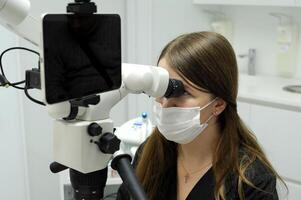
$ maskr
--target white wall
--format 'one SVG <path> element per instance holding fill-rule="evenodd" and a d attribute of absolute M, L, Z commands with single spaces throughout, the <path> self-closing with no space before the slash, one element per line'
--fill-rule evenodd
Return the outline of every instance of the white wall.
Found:
<path fill-rule="evenodd" d="M 234 47 L 236 54 L 246 54 L 249 48 L 254 48 L 257 50 L 256 65 L 256 70 L 259 75 L 277 75 L 276 58 L 276 30 L 278 22 L 276 18 L 269 15 L 272 12 L 278 12 L 293 16 L 294 21 L 301 27 L 301 7 L 297 8 L 260 6 L 209 6 L 192 4 L 192 1 L 176 0 L 178 1 L 163 1 L 155 0 L 152 4 L 152 54 L 152 61 L 155 62 L 158 55 L 163 46 L 170 40 L 183 33 L 195 31 L 202 31 L 211 30 L 210 23 L 212 19 L 210 15 L 203 13 L 205 9 L 221 11 L 225 13 L 233 22 L 234 32 L 232 43 Z M 247 63 L 246 59 L 242 59 L 238 58 L 239 70 L 245 72 Z M 301 59 L 297 59 L 297 72 L 294 78 L 301 78 Z M 300 28 L 298 45 L 299 51 L 298 57 L 301 58 L 301 33 Z"/>
<path fill-rule="evenodd" d="M 29 200 L 29 194 L 27 188 L 28 184 L 27 179 L 26 152 L 24 141 L 24 131 L 21 101 L 22 95 L 23 93 L 12 89 L 8 89 L 1 87 L 0 90 L 0 133 L 1 137 L 0 142 L 0 175 L 1 179 L 0 186 L 1 199 L 25 200 Z M 14 82 L 20 80 L 20 70 L 17 66 L 16 56 L 19 55 L 15 52 L 9 52 L 3 59 L 3 63 L 4 71 L 10 81 Z M 1 52 L 8 48 L 17 44 L 17 39 L 15 35 L 0 27 L 0 52 Z"/>
<path fill-rule="evenodd" d="M 234 26 L 234 41 L 233 43 L 237 54 L 241 54 L 247 52 L 248 48 L 255 48 L 257 51 L 256 66 L 256 70 L 259 74 L 264 75 L 277 75 L 276 58 L 276 53 L 277 49 L 276 44 L 277 37 L 276 36 L 276 29 L 278 24 L 278 20 L 274 17 L 270 16 L 269 13 L 274 12 L 278 12 L 293 16 L 294 20 L 299 26 L 299 34 L 298 49 L 299 47 L 298 59 L 301 55 L 301 34 L 300 30 L 301 26 L 301 7 L 297 8 L 271 7 L 245 6 L 225 6 L 219 8 L 225 13 L 233 20 Z M 294 78 L 301 78 L 301 59 L 297 60 L 297 72 Z M 245 66 L 241 66 L 241 70 L 245 69 Z M 199 7 L 201 10 L 201 6 L 196 6 Z"/>
<path fill-rule="evenodd" d="M 247 52 L 249 48 L 254 48 L 257 50 L 256 65 L 256 71 L 261 75 L 277 75 L 276 62 L 276 30 L 278 22 L 276 18 L 269 15 L 272 12 L 279 12 L 293 16 L 294 20 L 301 26 L 301 8 L 266 7 L 256 6 L 212 6 L 196 5 L 189 1 L 178 0 L 176 1 L 153 1 L 152 14 L 153 14 L 152 21 L 153 27 L 152 31 L 153 37 L 153 46 L 152 48 L 154 55 L 152 55 L 153 59 L 159 54 L 161 48 L 171 39 L 182 33 L 196 31 L 200 31 L 211 30 L 210 25 L 210 20 L 213 18 L 203 12 L 204 9 L 217 10 L 224 12 L 233 22 L 234 32 L 233 44 L 236 54 L 243 54 Z M 301 62 L 299 58 L 297 65 L 297 71 L 296 78 L 301 78 Z M 241 71 L 245 71 L 247 62 L 240 59 L 238 59 Z M 301 32 L 299 32 L 299 57 L 301 54 Z"/>
<path fill-rule="evenodd" d="M 153 19 L 152 24 L 152 39 L 153 43 L 152 50 L 152 59 L 153 63 L 156 63 L 159 55 L 164 46 L 170 41 L 181 34 L 198 31 L 208 30 L 209 24 L 209 19 L 207 15 L 202 12 L 199 8 L 193 5 L 191 1 L 179 0 L 175 1 L 171 0 L 164 1 L 156 0 L 154 2 L 153 0 L 152 19 Z M 204 6 L 205 9 L 209 6 Z"/>

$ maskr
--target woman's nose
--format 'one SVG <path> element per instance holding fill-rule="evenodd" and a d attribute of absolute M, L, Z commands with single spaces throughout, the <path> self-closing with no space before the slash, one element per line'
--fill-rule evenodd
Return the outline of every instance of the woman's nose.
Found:
<path fill-rule="evenodd" d="M 174 99 L 175 98 L 171 98 L 159 97 L 161 98 L 157 98 L 156 101 L 159 102 L 162 106 L 163 107 L 167 108 L 168 107 L 176 107 L 176 103 Z"/>

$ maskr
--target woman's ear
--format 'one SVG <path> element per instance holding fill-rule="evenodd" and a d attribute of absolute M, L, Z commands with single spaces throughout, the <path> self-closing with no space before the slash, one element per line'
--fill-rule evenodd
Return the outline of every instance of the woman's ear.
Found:
<path fill-rule="evenodd" d="M 213 111 L 213 115 L 217 116 L 222 113 L 225 109 L 227 105 L 226 101 L 222 100 L 224 99 L 218 98 L 214 103 L 213 107 L 214 105 Z"/>

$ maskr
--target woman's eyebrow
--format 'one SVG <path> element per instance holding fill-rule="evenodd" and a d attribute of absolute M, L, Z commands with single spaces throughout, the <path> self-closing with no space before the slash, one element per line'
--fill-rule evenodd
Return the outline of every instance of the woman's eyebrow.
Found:
<path fill-rule="evenodd" d="M 184 90 L 187 90 L 189 92 L 193 91 L 191 86 L 189 85 L 191 84 L 186 83 L 188 82 L 184 80 L 179 78 L 173 78 L 182 82 L 184 86 Z"/>
<path fill-rule="evenodd" d="M 194 94 L 201 92 L 205 92 L 207 93 L 208 91 L 202 88 L 200 88 L 198 87 L 185 82 L 183 82 L 185 90 L 186 90 L 191 93 L 196 93 Z"/>
<path fill-rule="evenodd" d="M 194 86 L 190 84 L 185 80 L 177 78 L 174 79 L 180 80 L 183 84 L 184 85 L 184 89 L 191 93 L 194 93 L 199 91 L 200 89 L 195 86 Z"/>
<path fill-rule="evenodd" d="M 185 89 L 192 91 L 197 91 L 198 90 L 197 87 L 196 87 L 191 84 L 186 80 L 184 79 L 186 78 L 182 78 L 177 80 L 180 80 L 183 84 Z"/>
<path fill-rule="evenodd" d="M 183 82 L 184 86 L 184 89 L 190 92 L 193 92 L 195 89 L 189 84 L 185 82 Z"/>

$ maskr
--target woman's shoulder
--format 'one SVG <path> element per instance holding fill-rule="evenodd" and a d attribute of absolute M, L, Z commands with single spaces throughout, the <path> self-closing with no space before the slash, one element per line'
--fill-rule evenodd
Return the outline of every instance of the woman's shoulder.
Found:
<path fill-rule="evenodd" d="M 272 170 L 260 159 L 258 157 L 254 159 L 247 167 L 244 174 L 248 180 L 252 181 L 253 180 L 263 179 L 267 181 L 272 181 L 276 179 L 276 177 Z M 245 150 L 240 150 L 240 154 L 239 159 L 240 157 L 240 163 L 244 163 L 246 161 L 250 161 L 250 159 L 248 155 Z"/>
<path fill-rule="evenodd" d="M 265 178 L 276 179 L 275 175 L 273 173 L 261 160 L 257 159 L 255 159 L 255 161 L 250 165 L 246 171 L 246 175 L 249 179 L 253 180 L 251 179 Z"/>
<path fill-rule="evenodd" d="M 278 196 L 276 186 L 277 178 L 273 171 L 258 158 L 257 158 L 244 170 L 244 175 L 247 180 L 251 185 L 245 182 L 242 182 L 242 188 L 246 199 L 269 199 L 274 200 L 278 199 Z M 237 197 L 238 191 L 239 177 L 238 173 L 231 173 L 226 180 L 226 188 L 228 188 L 228 192 L 232 193 L 231 197 L 234 193 Z M 241 153 L 240 160 L 242 164 L 244 157 L 248 157 L 245 152 L 241 151 L 240 155 Z"/>

